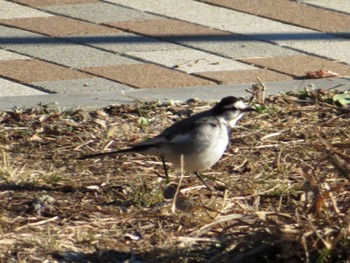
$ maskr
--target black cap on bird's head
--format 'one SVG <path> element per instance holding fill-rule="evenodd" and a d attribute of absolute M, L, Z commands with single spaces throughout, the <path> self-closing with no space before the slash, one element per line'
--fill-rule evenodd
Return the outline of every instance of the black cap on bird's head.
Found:
<path fill-rule="evenodd" d="M 226 111 L 239 111 L 244 112 L 251 111 L 255 111 L 257 110 L 244 104 L 243 100 L 240 98 L 239 98 L 232 96 L 227 96 L 229 97 L 224 97 L 220 102 L 213 107 L 213 112 L 217 114 L 220 114 Z"/>

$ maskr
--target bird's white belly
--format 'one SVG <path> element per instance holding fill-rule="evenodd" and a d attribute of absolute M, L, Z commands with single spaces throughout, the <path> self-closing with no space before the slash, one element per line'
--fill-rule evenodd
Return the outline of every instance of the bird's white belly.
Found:
<path fill-rule="evenodd" d="M 226 148 L 226 144 L 218 143 L 216 146 L 211 149 L 205 149 L 201 152 L 197 154 L 187 155 L 184 157 L 185 169 L 187 171 L 193 172 L 205 170 L 209 168 L 219 161 L 219 160 L 222 156 Z"/>
<path fill-rule="evenodd" d="M 193 172 L 205 170 L 209 168 L 219 161 L 226 149 L 229 140 L 228 136 L 226 132 L 218 134 L 215 131 L 214 134 L 207 133 L 212 138 L 202 138 L 204 139 L 202 143 L 199 143 L 200 147 L 197 148 L 197 151 L 192 152 L 188 152 L 184 151 L 184 170 L 186 171 Z M 181 167 L 180 158 L 180 154 L 175 155 L 167 153 L 163 156 L 177 168 Z M 182 147 L 186 148 L 186 144 Z"/>

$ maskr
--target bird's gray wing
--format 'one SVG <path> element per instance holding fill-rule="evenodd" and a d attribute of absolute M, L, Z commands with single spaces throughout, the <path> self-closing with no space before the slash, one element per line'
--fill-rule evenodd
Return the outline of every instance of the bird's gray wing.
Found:
<path fill-rule="evenodd" d="M 178 135 L 183 136 L 184 134 L 188 134 L 190 135 L 196 132 L 197 130 L 205 125 L 216 126 L 218 125 L 218 121 L 215 117 L 214 119 L 211 111 L 206 111 L 195 115 L 193 115 L 181 121 L 175 123 L 171 126 L 165 129 L 160 135 L 155 138 L 160 137 L 166 138 L 169 142 L 170 141 L 175 137 Z"/>
<path fill-rule="evenodd" d="M 183 137 L 189 135 L 189 139 L 193 133 L 200 127 L 204 125 L 208 125 L 215 126 L 219 124 L 216 118 L 212 118 L 212 113 L 209 111 L 205 111 L 194 115 L 175 123 L 166 129 L 156 137 L 148 139 L 142 142 L 132 145 L 132 149 L 137 150 L 142 150 L 142 148 L 155 147 L 159 146 L 164 143 L 168 143 L 176 139 L 176 137 Z"/>

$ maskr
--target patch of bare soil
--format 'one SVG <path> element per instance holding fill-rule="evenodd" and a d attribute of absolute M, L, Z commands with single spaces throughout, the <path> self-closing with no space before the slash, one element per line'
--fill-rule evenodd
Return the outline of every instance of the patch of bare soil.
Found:
<path fill-rule="evenodd" d="M 176 201 L 163 198 L 170 190 L 165 184 L 160 160 L 154 157 L 131 154 L 100 159 L 76 160 L 83 154 L 124 147 L 128 144 L 156 135 L 173 122 L 208 108 L 209 104 L 192 100 L 187 103 L 141 103 L 134 105 L 111 106 L 102 110 L 90 112 L 80 109 L 68 111 L 50 110 L 46 105 L 23 111 L 2 112 L 0 118 L 0 262 L 297 262 L 349 262 L 350 255 L 350 108 L 337 106 L 319 94 L 306 94 L 303 99 L 299 96 L 283 95 L 268 98 L 259 109 L 260 113 L 248 113 L 231 134 L 231 143 L 224 156 L 212 169 L 202 173 L 202 177 L 213 190 L 209 191 L 194 175 L 185 174 Z M 171 169 L 171 182 L 178 185 L 180 171 Z"/>

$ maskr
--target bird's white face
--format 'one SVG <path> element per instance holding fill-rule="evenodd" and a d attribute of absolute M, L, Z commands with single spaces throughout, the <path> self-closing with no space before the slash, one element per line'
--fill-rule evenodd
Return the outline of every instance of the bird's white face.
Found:
<path fill-rule="evenodd" d="M 244 110 L 248 108 L 248 106 L 241 100 L 239 100 L 235 102 L 234 103 L 223 106 L 224 109 L 228 109 L 227 110 L 223 115 L 228 127 L 233 128 L 236 124 L 239 119 L 242 118 L 243 114 L 244 114 Z"/>

